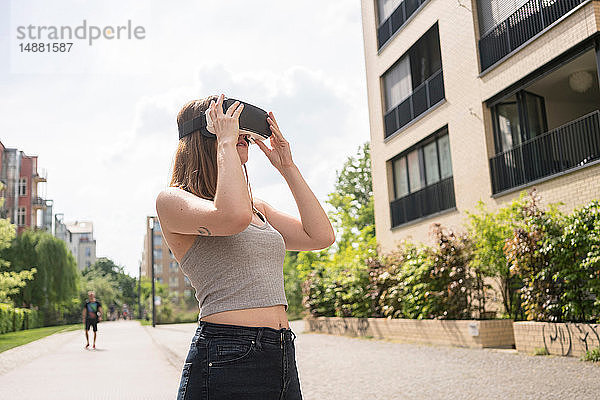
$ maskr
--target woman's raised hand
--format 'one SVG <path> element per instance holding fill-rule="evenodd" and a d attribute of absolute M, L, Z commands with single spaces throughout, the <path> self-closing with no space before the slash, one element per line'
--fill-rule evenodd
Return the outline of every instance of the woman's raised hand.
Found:
<path fill-rule="evenodd" d="M 230 141 L 237 143 L 239 134 L 239 116 L 241 113 L 244 105 L 238 101 L 234 102 L 227 110 L 224 114 L 223 111 L 223 105 L 224 95 L 221 94 L 216 103 L 213 99 L 210 104 L 209 114 L 213 124 L 217 138 L 217 141 L 221 142 Z"/>
<path fill-rule="evenodd" d="M 260 141 L 255 142 L 267 157 L 271 163 L 277 170 L 281 171 L 286 168 L 290 167 L 294 165 L 292 158 L 291 151 L 288 141 L 283 136 L 275 119 L 273 112 L 269 112 L 267 119 L 272 133 L 270 137 L 270 142 L 272 149 L 269 149 L 265 144 Z"/>

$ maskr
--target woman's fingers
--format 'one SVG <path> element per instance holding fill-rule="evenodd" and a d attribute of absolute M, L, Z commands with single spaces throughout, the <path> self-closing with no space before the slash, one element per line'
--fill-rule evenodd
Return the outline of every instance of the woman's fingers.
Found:
<path fill-rule="evenodd" d="M 233 117 L 238 118 L 242 111 L 244 106 L 244 104 L 238 101 L 238 106 L 233 112 Z"/>
<path fill-rule="evenodd" d="M 233 113 L 236 108 L 240 103 L 241 102 L 237 101 L 230 105 L 225 114 L 225 115 L 229 116 L 233 115 Z"/>
<path fill-rule="evenodd" d="M 268 147 L 260 140 L 256 140 L 255 142 L 260 149 L 266 154 L 268 155 L 268 151 L 269 151 Z"/>
<path fill-rule="evenodd" d="M 220 111 L 221 115 L 223 112 L 223 104 L 224 94 L 221 94 L 218 99 L 217 104 L 218 112 Z"/>

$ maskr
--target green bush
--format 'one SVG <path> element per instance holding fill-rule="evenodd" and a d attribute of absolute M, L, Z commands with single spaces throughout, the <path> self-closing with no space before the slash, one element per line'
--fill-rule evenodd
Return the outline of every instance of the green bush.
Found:
<path fill-rule="evenodd" d="M 591 350 L 586 351 L 586 354 L 580 359 L 583 361 L 596 362 L 600 362 L 600 347 L 598 347 Z"/>
<path fill-rule="evenodd" d="M 299 276 L 304 277 L 303 288 L 303 304 L 308 309 L 311 316 L 364 317 L 370 317 L 372 310 L 372 300 L 368 291 L 369 273 L 367 266 L 367 259 L 376 255 L 376 240 L 370 233 L 371 228 L 367 227 L 361 231 L 356 240 L 351 244 L 333 254 L 323 251 L 319 253 L 303 253 L 298 256 L 299 268 Z"/>
<path fill-rule="evenodd" d="M 19 308 L 15 308 L 10 304 L 4 303 L 0 303 L 0 334 L 27 329 L 41 327 L 42 323 L 39 311 L 37 310 Z"/>

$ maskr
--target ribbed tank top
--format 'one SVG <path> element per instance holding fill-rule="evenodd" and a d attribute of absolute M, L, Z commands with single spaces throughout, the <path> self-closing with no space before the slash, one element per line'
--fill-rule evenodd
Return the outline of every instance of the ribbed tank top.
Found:
<path fill-rule="evenodd" d="M 181 260 L 180 265 L 195 291 L 200 310 L 198 319 L 214 313 L 230 310 L 270 306 L 284 303 L 287 312 L 288 304 L 284 289 L 283 266 L 285 254 L 285 245 L 282 235 L 270 225 L 264 216 L 259 212 L 264 222 L 262 226 L 250 223 L 246 229 L 236 234 L 227 236 L 205 236 L 199 235 Z"/>

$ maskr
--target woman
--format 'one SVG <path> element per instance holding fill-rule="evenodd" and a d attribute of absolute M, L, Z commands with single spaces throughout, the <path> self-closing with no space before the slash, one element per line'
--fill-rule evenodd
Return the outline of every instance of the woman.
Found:
<path fill-rule="evenodd" d="M 195 289 L 200 308 L 199 323 L 183 368 L 177 399 L 302 399 L 296 364 L 294 340 L 296 336 L 289 327 L 286 312 L 288 306 L 283 285 L 283 262 L 286 250 L 313 250 L 328 247 L 335 241 L 334 231 L 326 214 L 292 160 L 289 144 L 283 137 L 272 112 L 268 113 L 271 150 L 259 140 L 255 142 L 288 183 L 299 209 L 301 220 L 279 211 L 264 201 L 252 197 L 245 164 L 248 159 L 248 136 L 239 134 L 239 118 L 244 105 L 237 101 L 223 113 L 223 95 L 188 102 L 180 111 L 177 118 L 178 127 L 208 110 L 215 129 L 216 139 L 205 136 L 198 130 L 180 139 L 175 157 L 171 185 L 159 194 L 156 201 L 157 212 L 165 240 Z"/>

